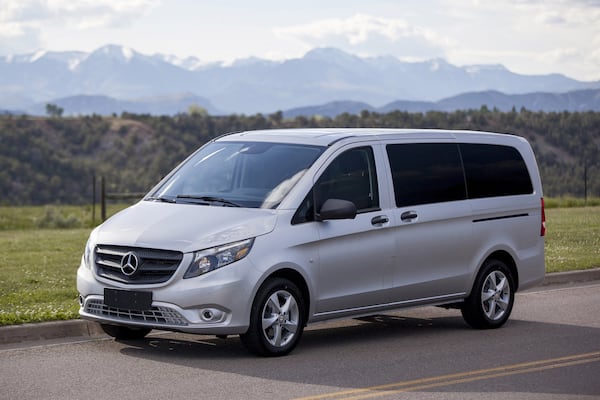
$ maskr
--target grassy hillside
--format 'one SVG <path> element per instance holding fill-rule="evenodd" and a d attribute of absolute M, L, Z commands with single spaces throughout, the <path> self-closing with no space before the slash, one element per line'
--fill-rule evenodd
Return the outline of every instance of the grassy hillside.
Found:
<path fill-rule="evenodd" d="M 437 128 L 483 130 L 514 133 L 526 137 L 531 143 L 537 155 L 546 196 L 558 197 L 568 195 L 584 198 L 586 187 L 588 196 L 600 196 L 600 113 L 535 113 L 525 110 L 502 113 L 484 108 L 479 110 L 459 111 L 451 113 L 431 112 L 425 114 L 394 111 L 386 114 L 364 111 L 357 115 L 343 114 L 332 119 L 323 117 L 284 119 L 281 114 L 244 116 L 235 115 L 215 117 L 203 114 L 181 114 L 174 117 L 124 114 L 119 117 L 86 116 L 75 118 L 44 118 L 0 116 L 0 205 L 79 204 L 91 204 L 93 188 L 91 178 L 105 176 L 107 192 L 146 192 L 163 176 L 198 147 L 210 139 L 227 132 L 266 128 L 330 127 Z"/>

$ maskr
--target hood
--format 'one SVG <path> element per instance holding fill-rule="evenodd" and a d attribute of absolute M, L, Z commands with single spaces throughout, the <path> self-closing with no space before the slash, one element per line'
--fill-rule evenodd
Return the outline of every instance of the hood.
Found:
<path fill-rule="evenodd" d="M 142 201 L 113 216 L 97 228 L 95 242 L 101 244 L 153 248 L 186 252 L 196 251 L 266 234 L 273 230 L 278 216 L 274 210 L 225 207 L 188 204 L 172 204 L 146 201 Z"/>

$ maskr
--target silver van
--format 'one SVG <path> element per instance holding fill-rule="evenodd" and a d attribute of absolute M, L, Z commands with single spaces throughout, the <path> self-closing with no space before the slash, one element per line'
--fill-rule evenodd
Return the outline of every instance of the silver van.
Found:
<path fill-rule="evenodd" d="M 202 146 L 153 188 L 143 200 L 119 213 L 92 231 L 77 274 L 81 318 L 98 321 L 108 335 L 123 339 L 142 338 L 154 329 L 223 336 L 236 334 L 252 353 L 269 356 L 286 355 L 297 345 L 306 324 L 335 318 L 363 316 L 401 307 L 440 305 L 459 308 L 466 322 L 474 328 L 498 328 L 506 322 L 512 310 L 515 292 L 540 283 L 545 274 L 544 255 L 545 216 L 541 182 L 533 151 L 525 139 L 513 135 L 466 131 L 362 129 L 298 129 L 253 131 L 224 135 Z"/>

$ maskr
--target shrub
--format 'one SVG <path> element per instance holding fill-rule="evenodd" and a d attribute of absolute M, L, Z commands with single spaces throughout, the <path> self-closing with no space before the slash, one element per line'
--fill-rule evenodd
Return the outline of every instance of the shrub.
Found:
<path fill-rule="evenodd" d="M 83 226 L 83 223 L 75 215 L 71 214 L 66 216 L 61 213 L 56 207 L 51 206 L 47 206 L 42 217 L 36 220 L 36 227 L 44 229 L 62 229 L 79 228 Z"/>

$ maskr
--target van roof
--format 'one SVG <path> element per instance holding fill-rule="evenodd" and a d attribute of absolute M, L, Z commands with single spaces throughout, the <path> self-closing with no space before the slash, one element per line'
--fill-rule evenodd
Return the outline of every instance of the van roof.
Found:
<path fill-rule="evenodd" d="M 275 142 L 305 144 L 327 146 L 344 139 L 353 138 L 371 138 L 376 140 L 389 139 L 395 137 L 403 139 L 457 139 L 476 136 L 501 136 L 505 137 L 510 135 L 487 132 L 460 130 L 422 129 L 397 129 L 375 128 L 309 128 L 305 129 L 277 129 L 246 131 L 228 134 L 215 139 L 221 141 L 237 141 L 244 140 L 266 142 Z"/>

